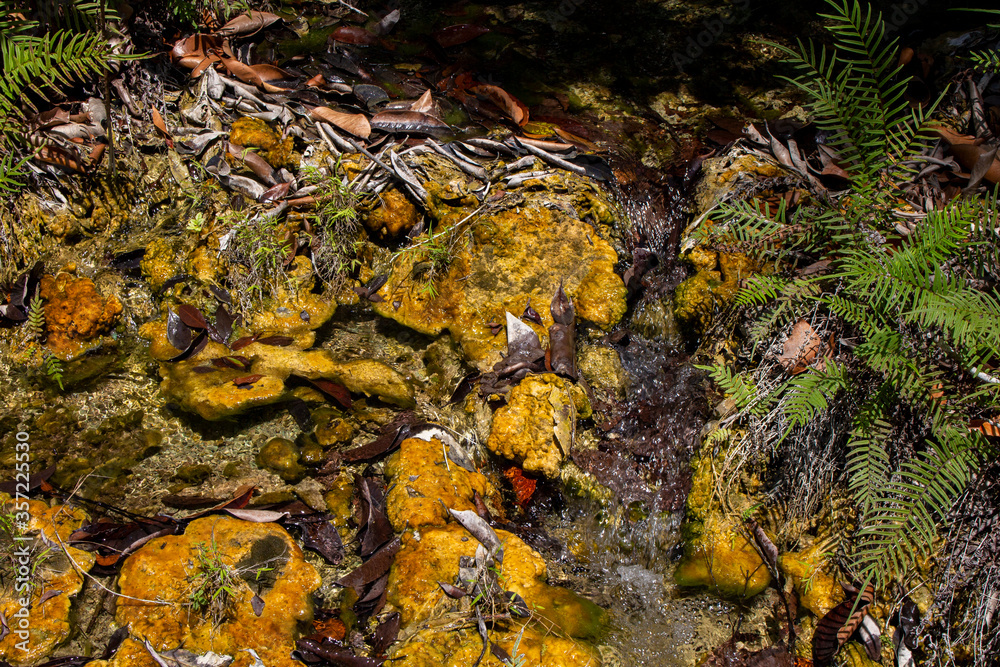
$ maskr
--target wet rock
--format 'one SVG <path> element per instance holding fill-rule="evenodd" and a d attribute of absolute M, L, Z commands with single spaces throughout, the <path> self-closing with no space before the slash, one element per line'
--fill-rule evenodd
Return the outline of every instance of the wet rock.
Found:
<path fill-rule="evenodd" d="M 0 589 L 0 610 L 11 632 L 0 639 L 0 659 L 15 665 L 37 665 L 70 637 L 72 598 L 82 589 L 84 578 L 77 568 L 87 573 L 95 563 L 94 554 L 72 547 L 52 547 L 50 543 L 68 540 L 71 533 L 89 520 L 81 509 L 60 505 L 50 507 L 42 501 L 30 500 L 25 502 L 30 519 L 22 532 L 13 525 L 0 534 L 5 549 L 19 549 L 26 547 L 30 554 L 29 589 L 17 590 L 13 573 L 8 570 L 16 561 L 12 554 L 4 564 L 4 584 Z M 13 514 L 15 510 L 13 501 L 8 494 L 0 494 L 0 505 L 4 514 Z M 19 615 L 23 607 L 22 598 L 29 601 L 25 627 L 21 626 Z M 26 640 L 15 632 L 24 628 L 29 632 Z M 14 542 L 14 536 L 26 536 L 30 540 Z"/>
<path fill-rule="evenodd" d="M 779 567 L 791 581 L 799 598 L 799 604 L 814 614 L 817 618 L 821 618 L 840 603 L 845 597 L 843 589 L 836 579 L 825 571 L 827 560 L 824 555 L 827 549 L 820 544 L 815 544 L 801 551 L 782 554 L 779 559 Z"/>
<path fill-rule="evenodd" d="M 315 466 L 321 464 L 325 459 L 324 451 L 321 445 L 311 435 L 307 437 L 301 437 L 297 439 L 299 445 L 301 462 L 306 465 Z"/>
<path fill-rule="evenodd" d="M 330 486 L 329 490 L 324 495 L 325 506 L 332 516 L 331 521 L 339 528 L 346 528 L 348 519 L 353 516 L 354 480 L 352 475 L 346 471 L 340 473 Z"/>
<path fill-rule="evenodd" d="M 372 305 L 379 314 L 426 334 L 437 335 L 447 328 L 467 357 L 483 371 L 499 361 L 506 342 L 488 324 L 504 322 L 504 311 L 522 313 L 528 303 L 546 305 L 562 281 L 576 308 L 577 316 L 606 329 L 618 322 L 625 312 L 625 286 L 613 270 L 619 256 L 598 230 L 614 220 L 604 196 L 589 181 L 572 175 L 564 177 L 561 188 L 524 192 L 477 215 L 478 202 L 470 195 L 462 195 L 463 176 L 442 166 L 429 157 L 425 166 L 442 170 L 437 183 L 426 183 L 431 196 L 427 206 L 434 237 L 426 234 L 414 238 L 414 247 L 398 255 L 386 285 L 377 293 L 385 300 Z M 547 308 L 537 308 L 543 321 L 539 330 L 544 340 L 552 319 Z"/>
<path fill-rule="evenodd" d="M 488 497 L 492 490 L 481 473 L 464 470 L 453 461 L 446 463 L 441 441 L 433 437 L 427 440 L 412 437 L 403 441 L 398 452 L 387 461 L 386 472 L 390 476 L 387 509 L 393 527 L 404 535 L 389 576 L 388 599 L 400 612 L 408 640 L 397 646 L 393 656 L 401 665 L 472 664 L 483 647 L 476 630 L 452 632 L 436 628 L 409 633 L 406 629 L 463 603 L 443 594 L 437 582 L 454 583 L 459 573 L 459 558 L 474 556 L 479 542 L 447 512 L 446 506 L 460 511 L 474 508 L 473 493 Z M 516 592 L 545 626 L 558 628 L 556 632 L 543 634 L 529 626 L 525 631 L 520 651 L 540 659 L 544 665 L 573 665 L 598 664 L 597 651 L 585 642 L 601 633 L 607 620 L 604 611 L 589 601 L 564 588 L 547 584 L 547 567 L 543 558 L 515 535 L 503 530 L 495 531 L 504 548 L 501 579 L 505 590 Z M 492 635 L 502 646 L 511 648 L 522 623 L 501 621 L 493 625 Z M 489 653 L 483 664 L 500 664 Z M 464 613 L 475 615 L 467 606 Z"/>
<path fill-rule="evenodd" d="M 788 172 L 775 161 L 753 153 L 746 153 L 743 147 L 735 147 L 730 153 L 719 157 L 706 159 L 702 163 L 702 176 L 695 194 L 696 216 L 708 210 L 719 202 L 728 199 L 731 193 L 753 185 L 761 178 L 783 178 L 788 176 Z"/>
<path fill-rule="evenodd" d="M 339 411 L 326 407 L 322 407 L 313 411 L 312 415 L 315 425 L 315 438 L 322 447 L 328 447 L 342 443 L 349 443 L 355 435 L 355 427 L 340 415 Z"/>
<path fill-rule="evenodd" d="M 347 388 L 352 393 L 374 396 L 385 402 L 404 407 L 413 406 L 413 389 L 402 375 L 382 363 L 366 359 L 338 362 L 328 350 L 310 350 L 253 343 L 239 350 L 239 355 L 251 360 L 251 369 L 218 368 L 209 372 L 194 371 L 195 367 L 211 365 L 212 360 L 232 355 L 228 347 L 211 341 L 198 353 L 185 360 L 177 362 L 164 361 L 180 353 L 167 341 L 165 323 L 153 322 L 143 326 L 141 333 L 150 339 L 150 354 L 160 361 L 161 393 L 168 399 L 208 420 L 216 420 L 240 414 L 252 408 L 288 400 L 296 396 L 296 390 L 286 386 L 285 381 L 292 375 L 307 379 L 328 379 Z"/>
<path fill-rule="evenodd" d="M 602 664 L 598 652 L 587 645 L 570 639 L 544 634 L 529 626 L 520 634 L 520 626 L 514 626 L 491 634 L 490 639 L 512 656 L 516 654 L 524 656 L 525 664 L 547 667 L 574 667 L 588 665 L 594 666 Z M 404 645 L 395 652 L 393 664 L 402 667 L 436 667 L 440 665 L 473 665 L 478 658 L 482 649 L 482 640 L 476 631 L 471 629 L 452 633 L 445 633 L 428 630 L 421 631 L 410 637 Z M 504 667 L 502 663 L 488 650 L 480 665 L 484 667 Z"/>
<path fill-rule="evenodd" d="M 46 346 L 54 355 L 65 361 L 76 357 L 94 346 L 101 335 L 111 330 L 122 310 L 122 304 L 116 296 L 101 297 L 92 280 L 61 271 L 57 276 L 46 275 L 41 278 L 39 294 L 44 301 Z"/>
<path fill-rule="evenodd" d="M 686 259 L 695 265 L 696 273 L 679 285 L 675 293 L 674 315 L 680 323 L 690 327 L 696 334 L 704 331 L 711 324 L 714 314 L 730 303 L 741 287 L 741 282 L 753 275 L 755 268 L 753 262 L 744 255 L 738 254 L 719 253 L 699 247 L 692 250 L 686 255 Z"/>
<path fill-rule="evenodd" d="M 322 583 L 314 568 L 304 561 L 301 549 L 282 527 L 272 523 L 253 523 L 212 515 L 192 522 L 183 535 L 155 538 L 128 557 L 121 569 L 119 588 L 126 597 L 117 598 L 116 623 L 130 628 L 130 635 L 108 667 L 155 665 L 141 642 L 145 637 L 158 652 L 181 647 L 198 654 L 210 651 L 234 657 L 233 667 L 250 667 L 255 663 L 247 649 L 253 649 L 268 667 L 293 667 L 299 664 L 291 658 L 298 624 L 312 620 L 312 594 Z M 206 558 L 218 568 L 227 568 L 232 575 L 230 601 L 220 619 L 192 608 L 192 595 Z M 255 613 L 250 600 L 256 593 L 265 603 L 260 617 Z M 161 604 L 142 600 L 166 602 Z"/>
<path fill-rule="evenodd" d="M 191 485 L 199 485 L 213 475 L 213 468 L 207 464 L 190 464 L 179 467 L 174 475 L 174 479 Z"/>
<path fill-rule="evenodd" d="M 300 454 L 299 449 L 293 441 L 282 438 L 271 438 L 258 452 L 256 460 L 258 466 L 276 474 L 285 481 L 291 483 L 297 482 L 303 478 L 306 472 L 304 467 L 299 462 Z"/>
<path fill-rule="evenodd" d="M 617 399 L 622 399 L 629 384 L 629 378 L 621 363 L 618 353 L 612 348 L 595 345 L 582 345 L 578 353 L 578 368 L 591 388 L 604 390 Z"/>
<path fill-rule="evenodd" d="M 298 160 L 293 157 L 293 137 L 289 136 L 283 138 L 263 120 L 249 117 L 242 117 L 232 123 L 229 142 L 247 148 L 261 148 L 260 156 L 276 169 L 283 167 L 292 167 L 296 165 Z"/>
<path fill-rule="evenodd" d="M 443 444 L 436 438 L 425 440 L 417 438 L 408 438 L 402 442 L 398 451 L 387 460 L 385 469 L 386 475 L 398 481 L 388 493 L 386 503 L 387 514 L 393 526 L 398 530 L 428 526 L 444 526 L 449 520 L 448 507 L 459 511 L 474 509 L 473 496 L 477 492 L 482 498 L 490 494 L 493 488 L 482 474 L 467 471 L 453 462 L 445 463 Z"/>
<path fill-rule="evenodd" d="M 395 188 L 391 188 L 381 194 L 379 198 L 379 206 L 372 211 L 365 220 L 366 227 L 377 237 L 383 239 L 395 238 L 409 231 L 414 227 L 419 220 L 419 213 L 416 207 L 405 194 Z"/>
<path fill-rule="evenodd" d="M 744 598 L 752 597 L 765 590 L 771 581 L 771 575 L 756 549 L 748 540 L 738 512 L 751 506 L 751 500 L 738 491 L 731 490 L 728 505 L 733 510 L 727 511 L 716 496 L 716 482 L 715 469 L 721 466 L 725 456 L 725 447 L 717 456 L 713 456 L 714 442 L 706 438 L 701 456 L 692 463 L 695 469 L 691 490 L 687 502 L 687 515 L 683 529 L 685 541 L 683 558 L 675 570 L 674 579 L 677 584 L 684 587 L 707 587 L 725 597 Z"/>
<path fill-rule="evenodd" d="M 590 415 L 590 406 L 585 394 L 580 387 L 555 374 L 529 375 L 510 391 L 507 404 L 496 411 L 491 432 L 486 444 L 490 451 L 514 461 L 526 471 L 543 475 L 557 479 L 562 461 L 571 451 L 575 435 L 577 416 L 585 418 Z"/>
<path fill-rule="evenodd" d="M 148 283 L 152 291 L 157 292 L 171 278 L 178 273 L 178 261 L 177 254 L 172 243 L 166 238 L 158 237 L 151 240 L 148 244 L 140 266 L 142 274 Z"/>

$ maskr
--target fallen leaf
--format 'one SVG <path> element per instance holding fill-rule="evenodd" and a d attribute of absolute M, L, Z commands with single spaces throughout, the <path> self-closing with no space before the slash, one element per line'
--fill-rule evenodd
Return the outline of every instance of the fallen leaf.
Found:
<path fill-rule="evenodd" d="M 432 113 L 434 110 L 434 101 L 430 89 L 429 89 L 423 93 L 420 98 L 410 105 L 410 111 L 428 114 Z"/>
<path fill-rule="evenodd" d="M 469 90 L 477 95 L 487 98 L 492 102 L 504 113 L 514 121 L 517 125 L 522 126 L 528 122 L 528 109 L 524 104 L 498 86 L 487 84 L 480 84 L 475 86 L 470 87 Z"/>
<path fill-rule="evenodd" d="M 280 17 L 269 12 L 264 12 L 252 10 L 247 13 L 243 13 L 229 21 L 214 34 L 218 36 L 236 36 L 252 34 L 257 32 L 283 19 Z"/>
<path fill-rule="evenodd" d="M 800 319 L 793 327 L 784 345 L 783 352 L 778 358 L 779 363 L 792 374 L 803 373 L 816 357 L 822 345 L 821 339 L 805 319 Z"/>
<path fill-rule="evenodd" d="M 337 580 L 337 585 L 354 588 L 360 595 L 362 587 L 377 580 L 387 574 L 401 545 L 401 539 L 397 536 L 377 551 L 366 561 L 353 571 Z"/>
<path fill-rule="evenodd" d="M 182 322 L 193 329 L 207 329 L 208 325 L 206 319 L 199 309 L 188 304 L 182 304 L 177 307 L 177 313 Z"/>
<path fill-rule="evenodd" d="M 334 30 L 329 39 L 342 43 L 365 46 L 373 44 L 377 41 L 377 36 L 360 27 L 354 26 L 341 26 Z"/>
<path fill-rule="evenodd" d="M 314 120 L 330 123 L 343 130 L 360 138 L 366 139 L 369 138 L 372 129 L 367 117 L 363 114 L 350 114 L 342 112 L 323 106 L 313 107 L 310 112 L 311 116 Z"/>
<path fill-rule="evenodd" d="M 262 379 L 263 375 L 259 374 L 255 374 L 251 375 L 235 378 L 233 381 L 234 384 L 238 386 L 246 386 L 251 385 L 256 382 Z"/>
<path fill-rule="evenodd" d="M 373 116 L 370 122 L 372 128 L 389 133 L 404 133 L 437 134 L 446 132 L 451 128 L 441 120 L 429 114 L 410 110 L 388 110 L 377 113 Z"/>
<path fill-rule="evenodd" d="M 434 32 L 432 36 L 441 47 L 446 48 L 466 43 L 482 35 L 489 33 L 491 29 L 472 24 L 457 24 L 442 28 Z"/>

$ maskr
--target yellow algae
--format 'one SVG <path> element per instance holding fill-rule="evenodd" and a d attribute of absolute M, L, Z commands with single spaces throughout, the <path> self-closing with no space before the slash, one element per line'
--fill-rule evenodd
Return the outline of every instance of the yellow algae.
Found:
<path fill-rule="evenodd" d="M 68 540 L 71 533 L 87 521 L 87 516 L 82 510 L 63 505 L 51 507 L 39 500 L 28 500 L 23 509 L 30 517 L 23 531 L 12 529 L 29 540 L 14 540 L 15 533 L 5 533 L 2 538 L 10 541 L 14 554 L 4 567 L 21 566 L 18 550 L 24 549 L 28 575 L 26 579 L 18 579 L 15 572 L 4 572 L 0 589 L 0 609 L 11 632 L 0 640 L 0 658 L 16 665 L 29 665 L 38 663 L 69 638 L 71 631 L 70 622 L 72 599 L 82 588 L 84 580 L 79 570 L 88 572 L 94 564 L 94 554 L 72 547 L 51 546 Z M 14 514 L 16 508 L 9 495 L 0 493 L 3 514 Z"/>
<path fill-rule="evenodd" d="M 824 616 L 846 598 L 843 589 L 833 576 L 824 571 L 827 560 L 821 550 L 821 545 L 817 544 L 801 551 L 782 554 L 779 559 L 780 568 L 791 581 L 799 598 L 799 604 L 819 618 Z"/>
<path fill-rule="evenodd" d="M 606 329 L 618 322 L 626 310 L 624 284 L 614 272 L 617 255 L 609 243 L 600 237 L 594 227 L 559 208 L 550 208 L 542 195 L 533 195 L 523 205 L 471 216 L 474 209 L 447 207 L 448 211 L 430 211 L 440 221 L 433 234 L 415 238 L 415 247 L 397 256 L 387 283 L 378 293 L 385 300 L 372 305 L 378 313 L 425 334 L 436 335 L 447 329 L 471 361 L 483 369 L 499 361 L 506 344 L 505 336 L 495 334 L 488 323 L 504 321 L 504 310 L 520 313 L 530 301 L 543 320 L 542 336 L 550 323 L 549 304 L 560 283 L 575 303 L 577 316 Z M 447 259 L 432 281 L 427 278 L 428 263 L 434 263 L 435 252 Z M 464 225 L 449 236 L 442 217 Z"/>
<path fill-rule="evenodd" d="M 486 444 L 490 451 L 516 462 L 526 471 L 556 478 L 563 459 L 568 455 L 573 443 L 577 416 L 587 417 L 591 414 L 589 404 L 576 385 L 554 374 L 528 375 L 510 391 L 507 403 L 495 412 L 491 433 Z"/>
<path fill-rule="evenodd" d="M 230 135 L 230 141 L 234 144 L 247 148 L 261 148 L 260 156 L 276 169 L 283 167 L 292 167 L 297 166 L 292 154 L 294 139 L 290 136 L 283 138 L 263 120 L 249 117 L 242 117 L 232 123 Z"/>
<path fill-rule="evenodd" d="M 94 340 L 111 329 L 122 311 L 122 304 L 116 296 L 101 297 L 92 280 L 61 271 L 57 276 L 46 275 L 41 278 L 39 293 L 44 302 L 46 346 L 54 355 L 64 360 L 69 360 L 80 355 L 94 344 Z"/>
<path fill-rule="evenodd" d="M 372 211 L 365 220 L 365 225 L 369 230 L 383 239 L 396 237 L 407 232 L 415 226 L 419 219 L 419 213 L 416 207 L 403 192 L 396 188 L 392 188 L 379 195 L 379 206 Z"/>
<path fill-rule="evenodd" d="M 398 480 L 389 491 L 386 501 L 386 508 L 390 521 L 396 530 L 400 531 L 408 527 L 413 529 L 425 526 L 442 526 L 447 523 L 449 516 L 447 509 L 464 510 L 474 509 L 473 498 L 475 492 L 485 498 L 491 490 L 488 482 L 482 474 L 468 471 L 452 462 L 445 464 L 442 442 L 434 437 L 429 440 L 410 438 L 403 441 L 398 452 L 394 453 L 386 463 L 386 475 Z"/>
<path fill-rule="evenodd" d="M 233 667 L 250 667 L 254 660 L 245 649 L 253 648 L 268 667 L 292 667 L 299 664 L 291 658 L 299 624 L 312 620 L 312 593 L 321 585 L 319 575 L 305 560 L 296 542 L 278 524 L 246 522 L 227 517 L 209 516 L 192 522 L 183 535 L 155 538 L 128 557 L 122 567 L 119 582 L 120 591 L 129 597 L 118 598 L 116 623 L 129 626 L 131 637 L 147 639 L 156 650 L 165 651 L 181 647 L 198 654 L 210 651 L 234 657 Z M 235 576 L 230 603 L 220 619 L 192 608 L 192 591 L 204 569 L 202 557 L 207 553 L 219 567 L 228 568 Z M 138 648 L 120 650 L 108 667 L 156 667 L 148 652 L 144 657 Z M 257 617 L 250 602 L 256 592 L 265 603 L 261 614 Z"/>

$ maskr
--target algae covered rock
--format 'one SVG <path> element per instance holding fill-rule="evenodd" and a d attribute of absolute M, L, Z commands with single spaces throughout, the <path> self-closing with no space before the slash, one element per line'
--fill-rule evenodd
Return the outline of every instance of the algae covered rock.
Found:
<path fill-rule="evenodd" d="M 463 603 L 445 595 L 437 582 L 456 583 L 462 557 L 474 557 L 479 542 L 446 511 L 475 509 L 474 494 L 489 498 L 494 492 L 484 476 L 445 459 L 443 442 L 430 431 L 427 438 L 408 437 L 386 464 L 390 490 L 387 496 L 387 512 L 395 529 L 404 532 L 388 579 L 387 600 L 400 612 L 405 640 L 392 649 L 393 664 L 412 666 L 474 663 L 483 647 L 478 632 L 459 629 L 456 633 L 430 622 L 439 614 L 457 610 Z M 548 585 L 545 559 L 516 536 L 503 530 L 495 531 L 505 550 L 498 577 L 504 589 L 519 594 L 533 614 L 530 620 L 499 621 L 491 624 L 491 639 L 511 652 L 519 631 L 526 623 L 519 650 L 540 664 L 556 667 L 601 664 L 596 650 L 587 642 L 605 630 L 606 614 L 598 606 L 567 589 Z M 475 614 L 468 606 L 472 596 L 464 597 L 464 613 Z M 487 657 L 482 664 L 499 664 L 496 658 Z"/>
<path fill-rule="evenodd" d="M 716 495 L 716 481 L 715 470 L 725 452 L 713 456 L 714 441 L 711 435 L 703 444 L 701 453 L 692 463 L 694 470 L 692 487 L 687 500 L 687 515 L 683 529 L 685 537 L 684 554 L 674 573 L 674 581 L 682 587 L 707 587 L 726 597 L 753 597 L 767 588 L 771 581 L 771 575 L 756 549 L 749 541 L 738 512 L 725 510 Z M 730 492 L 729 507 L 749 508 L 751 502 L 736 490 Z"/>
<path fill-rule="evenodd" d="M 779 567 L 791 581 L 799 598 L 799 604 L 820 619 L 846 598 L 843 589 L 836 579 L 824 570 L 826 563 L 821 545 L 815 544 L 801 551 L 782 554 L 779 559 Z"/>
<path fill-rule="evenodd" d="M 10 632 L 0 638 L 0 659 L 15 665 L 38 664 L 69 638 L 71 631 L 71 613 L 72 599 L 82 588 L 85 579 L 79 570 L 86 572 L 94 565 L 94 554 L 69 546 L 64 549 L 50 547 L 51 543 L 67 542 L 72 532 L 88 521 L 83 510 L 62 505 L 51 507 L 39 500 L 24 501 L 26 517 L 14 513 L 21 510 L 7 494 L 0 494 L 0 511 L 19 522 L 24 518 L 23 530 L 14 523 L 1 533 L 0 538 L 11 551 L 11 556 L 3 560 L 0 582 L 0 611 Z M 19 573 L 10 568 L 26 565 L 28 575 L 26 579 L 18 579 Z"/>
<path fill-rule="evenodd" d="M 305 474 L 305 469 L 300 463 L 300 451 L 295 442 L 284 438 L 271 438 L 258 452 L 256 460 L 259 467 L 270 471 L 276 474 L 288 483 L 295 483 L 302 479 Z"/>
<path fill-rule="evenodd" d="M 268 667 L 292 667 L 299 664 L 291 658 L 299 624 L 312 619 L 312 594 L 322 582 L 314 568 L 304 561 L 301 549 L 282 527 L 272 523 L 253 523 L 220 516 L 210 516 L 192 521 L 184 534 L 153 539 L 127 558 L 122 567 L 118 586 L 125 597 L 118 597 L 116 623 L 129 627 L 131 640 L 124 643 L 110 663 L 111 667 L 157 666 L 140 642 L 147 639 L 156 651 L 167 651 L 182 647 L 199 655 L 210 651 L 234 657 L 233 667 L 250 667 L 255 661 L 245 649 L 254 649 Z M 214 614 L 198 603 L 216 590 L 211 582 L 221 569 L 231 577 L 227 602 Z M 256 593 L 265 603 L 259 616 L 255 613 L 250 601 Z"/>
<path fill-rule="evenodd" d="M 388 459 L 385 470 L 387 475 L 402 482 L 392 486 L 386 497 L 386 510 L 391 523 L 396 530 L 429 526 L 444 526 L 449 519 L 448 508 L 460 511 L 474 509 L 473 500 L 475 492 L 485 498 L 491 490 L 488 481 L 481 473 L 468 471 L 454 463 L 445 464 L 443 443 L 437 439 L 408 438 L 401 443 L 399 450 Z"/>
<path fill-rule="evenodd" d="M 461 173 L 442 174 L 439 182 L 446 185 L 432 191 L 428 213 L 433 223 L 431 232 L 414 238 L 413 247 L 395 257 L 387 283 L 377 293 L 384 300 L 372 305 L 378 313 L 425 334 L 436 335 L 447 329 L 471 362 L 483 369 L 499 361 L 505 343 L 488 324 L 504 321 L 504 311 L 521 313 L 529 301 L 537 306 L 548 303 L 561 283 L 573 301 L 577 316 L 607 330 L 621 319 L 626 309 L 624 284 L 614 270 L 618 257 L 611 245 L 599 235 L 596 223 L 609 224 L 613 219 L 604 196 L 587 179 L 567 174 L 560 188 L 522 192 L 507 205 L 498 204 L 478 213 L 476 198 L 447 190 L 446 184 L 463 183 Z M 548 308 L 537 308 L 545 328 L 552 324 Z M 439 167 L 432 156 L 425 156 L 429 167 Z"/>
<path fill-rule="evenodd" d="M 91 279 L 76 276 L 68 272 L 61 272 L 55 276 L 45 275 L 40 280 L 39 293 L 44 302 L 46 346 L 54 355 L 64 360 L 68 360 L 78 356 L 94 345 L 95 340 L 113 327 L 122 311 L 122 304 L 115 295 L 105 297 L 99 294 Z"/>
<path fill-rule="evenodd" d="M 525 471 L 541 474 L 551 478 L 558 478 L 561 462 L 570 453 L 575 435 L 577 416 L 586 417 L 590 416 L 590 406 L 582 389 L 561 377 L 549 373 L 528 376 L 510 391 L 507 404 L 496 411 L 487 445 L 490 451 L 518 463 Z"/>
<path fill-rule="evenodd" d="M 753 275 L 755 268 L 754 263 L 743 254 L 719 253 L 699 247 L 690 251 L 686 257 L 695 267 L 696 273 L 684 281 L 678 286 L 674 296 L 674 314 L 679 322 L 690 327 L 697 333 L 704 331 L 711 323 L 715 312 L 730 303 L 741 287 L 741 282 Z"/>

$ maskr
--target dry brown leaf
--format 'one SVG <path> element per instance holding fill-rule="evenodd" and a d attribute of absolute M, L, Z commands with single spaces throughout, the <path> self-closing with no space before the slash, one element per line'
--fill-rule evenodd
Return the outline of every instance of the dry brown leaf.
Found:
<path fill-rule="evenodd" d="M 215 35 L 222 36 L 236 36 L 253 34 L 274 23 L 281 20 L 282 18 L 272 13 L 252 10 L 248 13 L 241 14 L 228 22 L 215 33 Z"/>
<path fill-rule="evenodd" d="M 204 58 L 211 52 L 219 48 L 223 45 L 223 41 L 220 37 L 213 35 L 199 34 L 195 34 L 177 41 L 171 51 L 171 58 L 177 61 L 190 57 L 196 57 L 200 60 Z"/>
<path fill-rule="evenodd" d="M 434 102 L 429 88 L 420 98 L 410 106 L 410 110 L 413 111 L 423 113 L 433 113 L 434 109 Z"/>
<path fill-rule="evenodd" d="M 793 327 L 784 345 L 783 351 L 778 360 L 781 365 L 792 374 L 803 373 L 815 358 L 820 350 L 822 343 L 821 339 L 805 319 L 800 319 Z"/>
<path fill-rule="evenodd" d="M 318 106 L 311 109 L 311 115 L 314 120 L 332 124 L 341 129 L 363 139 L 367 139 L 371 133 L 371 126 L 367 117 L 363 114 L 350 114 L 334 110 L 328 107 Z"/>
<path fill-rule="evenodd" d="M 528 110 L 526 106 L 514 97 L 501 88 L 490 84 L 480 84 L 469 88 L 470 91 L 478 95 L 488 98 L 519 126 L 525 125 L 528 121 Z"/>
<path fill-rule="evenodd" d="M 169 139 L 171 136 L 165 124 L 165 122 L 158 110 L 152 107 L 152 122 L 161 135 L 165 138 Z"/>

